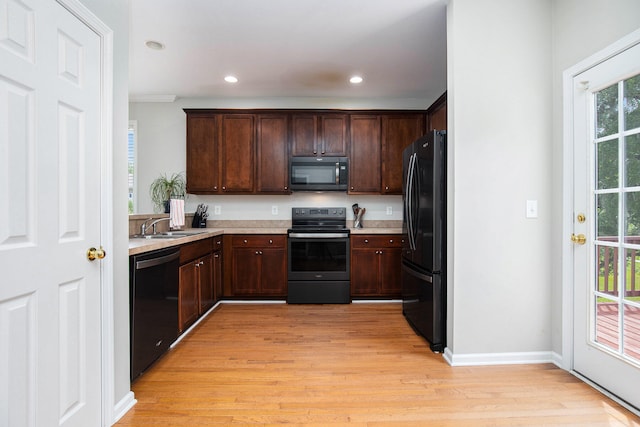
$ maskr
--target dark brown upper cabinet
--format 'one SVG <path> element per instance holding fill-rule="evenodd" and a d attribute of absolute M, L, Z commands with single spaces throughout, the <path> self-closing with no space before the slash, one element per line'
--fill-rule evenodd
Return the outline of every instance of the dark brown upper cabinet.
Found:
<path fill-rule="evenodd" d="M 381 142 L 380 138 L 381 130 L 381 117 L 377 115 L 352 115 L 350 118 L 350 140 L 349 173 L 349 193 L 379 193 L 381 184 Z"/>
<path fill-rule="evenodd" d="M 391 114 L 382 116 L 382 137 L 381 141 L 382 157 L 382 162 L 381 166 L 382 174 L 382 183 L 380 191 L 383 194 L 402 194 L 402 153 L 405 147 L 406 147 L 425 133 L 426 114 Z"/>
<path fill-rule="evenodd" d="M 257 116 L 257 187 L 256 189 L 258 193 L 276 193 L 287 194 L 289 190 L 288 147 L 288 134 L 289 116 L 285 114 L 266 114 Z"/>
<path fill-rule="evenodd" d="M 313 156 L 317 157 L 330 156 L 347 156 L 347 148 L 348 118 L 347 114 L 335 113 L 313 114 L 315 113 L 295 113 L 292 117 L 291 156 Z"/>
<path fill-rule="evenodd" d="M 197 194 L 206 194 L 218 192 L 219 186 L 219 171 L 218 116 L 214 114 L 193 116 L 188 114 L 186 122 L 187 127 L 186 132 L 187 143 L 186 146 L 186 188 L 188 193 Z"/>

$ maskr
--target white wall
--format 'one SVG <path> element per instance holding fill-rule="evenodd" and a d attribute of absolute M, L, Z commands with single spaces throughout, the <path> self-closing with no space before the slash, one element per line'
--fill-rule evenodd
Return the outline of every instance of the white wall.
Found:
<path fill-rule="evenodd" d="M 551 296 L 552 334 L 552 348 L 557 354 L 562 354 L 562 312 L 567 303 L 562 301 L 562 250 L 565 245 L 570 245 L 568 238 L 562 231 L 562 221 L 563 183 L 562 176 L 563 150 L 562 77 L 562 73 L 567 69 L 599 51 L 626 35 L 640 28 L 640 2 L 636 0 L 563 0 L 553 2 L 553 90 L 552 109 L 553 113 L 552 154 L 552 234 L 550 250 L 552 266 Z"/>
<path fill-rule="evenodd" d="M 449 280 L 448 348 L 456 355 L 491 353 L 548 351 L 551 345 L 550 288 L 550 233 L 551 91 L 551 9 L 549 1 L 531 0 L 450 0 L 448 8 L 448 80 L 449 148 L 453 158 L 449 184 L 452 215 L 449 238 Z M 528 199 L 538 200 L 538 219 L 525 219 L 525 206 Z"/>
<path fill-rule="evenodd" d="M 183 108 L 312 108 L 375 109 L 419 109 L 426 110 L 435 100 L 376 100 L 353 101 L 316 99 L 179 99 L 171 103 L 130 102 L 129 118 L 137 122 L 138 137 L 137 166 L 138 213 L 153 213 L 153 206 L 148 194 L 150 183 L 162 173 L 170 173 L 186 171 L 186 117 Z M 295 193 L 289 196 L 203 196 L 189 195 L 186 202 L 187 212 L 193 212 L 198 203 L 208 204 L 210 208 L 211 220 L 251 219 L 268 220 L 285 220 L 291 218 L 291 207 L 327 205 L 350 207 L 354 202 L 367 209 L 364 219 L 365 227 L 367 220 L 402 220 L 401 196 L 353 196 L 342 193 Z M 221 206 L 221 215 L 213 216 L 213 209 L 215 205 Z M 272 215 L 272 206 L 278 206 L 278 215 Z M 393 215 L 386 215 L 386 206 L 391 206 Z M 349 218 L 353 220 L 353 216 L 349 210 Z"/>
<path fill-rule="evenodd" d="M 113 196 L 114 200 L 113 211 L 113 248 L 107 249 L 108 256 L 112 258 L 114 269 L 113 285 L 114 291 L 113 299 L 114 307 L 114 362 L 115 366 L 114 379 L 113 400 L 116 405 L 126 398 L 130 392 L 129 369 L 129 326 L 128 225 L 127 204 L 128 186 L 126 177 L 127 169 L 127 154 L 126 145 L 128 118 L 128 22 L 129 5 L 128 0 L 80 0 L 88 8 L 113 31 L 114 64 L 113 77 L 113 177 Z"/>

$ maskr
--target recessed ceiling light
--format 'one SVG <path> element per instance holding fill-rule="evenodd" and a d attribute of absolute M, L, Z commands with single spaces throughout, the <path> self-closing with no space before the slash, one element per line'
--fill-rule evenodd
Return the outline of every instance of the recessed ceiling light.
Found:
<path fill-rule="evenodd" d="M 225 81 L 229 83 L 234 83 L 238 82 L 238 79 L 234 76 L 229 75 L 224 78 Z"/>
<path fill-rule="evenodd" d="M 364 79 L 360 76 L 354 76 L 350 78 L 350 82 L 354 84 L 358 84 L 362 82 L 363 80 Z"/>
<path fill-rule="evenodd" d="M 165 48 L 165 46 L 163 43 L 153 40 L 147 40 L 145 43 L 146 46 L 151 49 L 156 50 L 161 50 Z"/>

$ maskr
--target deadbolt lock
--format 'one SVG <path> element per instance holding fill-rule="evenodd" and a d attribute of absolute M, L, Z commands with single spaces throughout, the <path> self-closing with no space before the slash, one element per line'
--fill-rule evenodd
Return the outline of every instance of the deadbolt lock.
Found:
<path fill-rule="evenodd" d="M 577 216 L 577 221 L 580 223 L 584 223 L 586 221 L 586 217 L 583 213 L 579 213 Z"/>

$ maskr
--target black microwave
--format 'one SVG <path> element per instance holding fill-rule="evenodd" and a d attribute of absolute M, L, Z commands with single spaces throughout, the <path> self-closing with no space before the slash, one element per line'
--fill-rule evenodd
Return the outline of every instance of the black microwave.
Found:
<path fill-rule="evenodd" d="M 290 189 L 293 191 L 346 191 L 348 186 L 348 161 L 347 157 L 292 157 L 290 161 Z"/>

